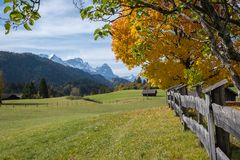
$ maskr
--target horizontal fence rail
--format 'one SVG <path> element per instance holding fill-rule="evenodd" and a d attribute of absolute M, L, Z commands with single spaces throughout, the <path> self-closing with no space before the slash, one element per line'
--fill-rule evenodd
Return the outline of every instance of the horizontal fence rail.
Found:
<path fill-rule="evenodd" d="M 187 126 L 191 129 L 191 131 L 195 133 L 200 140 L 201 142 L 209 153 L 210 153 L 209 137 L 209 134 L 207 130 L 201 125 L 196 121 L 191 118 L 189 118 L 185 116 L 183 116 L 183 121 L 186 122 Z"/>
<path fill-rule="evenodd" d="M 218 160 L 230 160 L 221 149 L 217 147 L 216 149 L 217 159 Z"/>
<path fill-rule="evenodd" d="M 183 95 L 185 96 L 183 96 L 178 93 L 175 93 L 175 96 L 176 94 L 179 98 L 180 96 L 180 99 L 182 107 L 189 108 L 191 108 L 195 109 L 203 115 L 206 116 L 208 113 L 209 115 L 209 109 L 205 101 L 205 100 L 202 99 L 198 97 L 190 96 Z"/>
<path fill-rule="evenodd" d="M 237 138 L 240 139 L 240 111 L 233 108 L 227 107 L 223 107 L 219 105 L 215 104 L 212 104 L 213 108 L 213 113 L 215 121 L 216 126 L 223 128 L 225 130 L 230 133 Z"/>
<path fill-rule="evenodd" d="M 184 130 L 186 125 L 186 127 L 196 134 L 202 146 L 206 149 L 209 154 L 211 160 L 231 160 L 229 135 L 231 134 L 235 137 L 240 140 L 240 110 L 235 109 L 230 107 L 224 106 L 225 102 L 224 95 L 224 86 L 228 81 L 224 80 L 217 83 L 202 90 L 199 85 L 195 85 L 197 92 L 193 91 L 188 94 L 186 85 L 178 85 L 167 90 L 167 103 L 175 112 L 180 118 L 182 123 L 184 124 Z M 193 110 L 197 118 L 191 117 L 189 110 Z M 204 95 L 202 99 L 199 95 Z"/>

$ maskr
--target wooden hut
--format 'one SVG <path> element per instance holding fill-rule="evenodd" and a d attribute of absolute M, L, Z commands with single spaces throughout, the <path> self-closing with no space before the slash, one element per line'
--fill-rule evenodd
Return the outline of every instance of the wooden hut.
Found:
<path fill-rule="evenodd" d="M 16 100 L 21 98 L 21 95 L 17 94 L 3 94 L 1 98 L 3 100 Z"/>
<path fill-rule="evenodd" d="M 157 96 L 157 90 L 155 89 L 145 89 L 142 91 L 142 95 L 145 96 Z"/>

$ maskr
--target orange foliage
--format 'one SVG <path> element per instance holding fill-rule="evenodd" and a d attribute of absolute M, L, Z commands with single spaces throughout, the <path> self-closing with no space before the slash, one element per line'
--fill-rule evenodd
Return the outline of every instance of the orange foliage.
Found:
<path fill-rule="evenodd" d="M 186 70 L 190 70 L 193 68 L 197 73 L 199 78 L 198 81 L 204 80 L 210 83 L 214 83 L 218 80 L 228 76 L 227 73 L 221 66 L 219 70 L 220 62 L 212 56 L 205 56 L 204 52 L 210 52 L 205 50 L 205 44 L 198 39 L 190 39 L 189 37 L 197 33 L 200 28 L 199 24 L 192 22 L 181 16 L 176 18 L 168 17 L 164 17 L 155 11 L 149 10 L 147 15 L 139 17 L 133 12 L 130 16 L 121 18 L 114 22 L 112 26 L 112 48 L 117 59 L 122 61 L 130 68 L 137 66 L 142 66 L 142 74 L 154 85 L 164 89 L 180 83 L 186 83 L 190 84 L 195 83 L 189 76 L 186 76 Z M 188 72 L 191 74 L 197 74 L 194 72 Z"/>

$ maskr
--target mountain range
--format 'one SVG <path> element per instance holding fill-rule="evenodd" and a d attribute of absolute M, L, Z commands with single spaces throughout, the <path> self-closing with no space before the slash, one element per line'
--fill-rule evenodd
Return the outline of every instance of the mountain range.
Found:
<path fill-rule="evenodd" d="M 127 76 L 122 77 L 122 78 L 127 80 L 131 82 L 134 82 L 137 78 L 137 76 L 136 76 L 132 74 L 133 75 Z"/>
<path fill-rule="evenodd" d="M 82 82 L 87 81 L 108 86 L 111 86 L 111 82 L 107 80 L 102 76 L 97 74 L 93 75 L 78 69 L 56 63 L 46 58 L 42 58 L 36 55 L 29 53 L 24 53 L 20 54 L 8 52 L 0 51 L 0 69 L 3 71 L 5 80 L 9 83 L 25 83 L 30 81 L 34 81 L 38 82 L 42 78 L 46 78 L 50 84 L 55 85 L 61 85 L 67 83 L 67 82 L 82 81 Z"/>
<path fill-rule="evenodd" d="M 79 69 L 89 73 L 93 75 L 97 74 L 101 75 L 106 78 L 106 79 L 111 81 L 116 78 L 120 78 L 118 76 L 114 74 L 111 68 L 108 64 L 105 63 L 101 66 L 94 68 L 93 67 L 88 64 L 90 63 L 85 62 L 80 58 L 75 58 L 67 60 L 63 60 L 59 57 L 54 54 L 53 54 L 49 56 L 44 54 L 40 54 L 39 56 L 43 58 L 46 58 L 52 61 L 60 64 L 65 66 L 69 66 L 70 67 Z"/>
<path fill-rule="evenodd" d="M 65 66 L 70 66 L 68 67 L 76 68 L 82 70 L 91 74 L 99 74 L 106 78 L 107 79 L 111 81 L 115 81 L 119 78 L 124 79 L 130 82 L 134 82 L 134 81 L 137 77 L 134 75 L 127 76 L 121 77 L 120 77 L 113 73 L 113 72 L 111 68 L 108 64 L 105 63 L 101 66 L 99 66 L 95 68 L 91 66 L 88 62 L 84 62 L 83 59 L 79 58 L 75 58 L 67 60 L 63 60 L 59 57 L 54 54 L 50 55 L 50 56 L 46 54 L 41 54 L 37 55 L 43 58 L 46 58 L 54 62 L 61 64 Z M 122 80 L 120 81 L 125 81 L 123 80 Z"/>
<path fill-rule="evenodd" d="M 121 78 L 114 74 L 111 68 L 107 64 L 103 64 L 102 66 L 94 68 L 92 67 L 86 62 L 79 58 L 71 59 L 64 61 L 60 58 L 55 55 L 48 56 L 46 55 L 38 55 L 30 53 L 15 53 L 3 51 L 0 51 L 0 70 L 3 72 L 6 86 L 11 86 L 7 88 L 7 93 L 17 93 L 21 91 L 23 86 L 27 83 L 32 81 L 38 84 L 41 79 L 44 78 L 46 79 L 48 84 L 58 91 L 59 95 L 69 95 L 71 88 L 76 87 L 80 88 L 82 94 L 90 94 L 111 91 L 116 85 L 130 83 L 128 80 Z"/>

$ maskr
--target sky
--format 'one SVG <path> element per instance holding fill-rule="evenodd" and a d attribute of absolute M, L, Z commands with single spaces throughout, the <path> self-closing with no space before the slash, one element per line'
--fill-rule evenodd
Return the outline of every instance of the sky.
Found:
<path fill-rule="evenodd" d="M 42 0 L 39 12 L 40 12 L 41 19 L 37 21 L 31 31 L 27 31 L 21 28 L 21 27 L 16 30 L 12 30 L 9 35 L 5 35 L 3 24 L 4 20 L 0 22 L 0 50 L 5 51 L 10 51 L 20 53 L 26 52 L 30 52 L 36 54 L 47 54 L 49 55 L 54 54 L 63 59 L 63 60 L 80 57 L 81 58 L 92 66 L 94 67 L 102 65 L 103 63 L 107 63 L 113 70 L 114 73 L 120 76 L 128 76 L 132 74 L 136 75 L 140 72 L 140 68 L 136 68 L 132 70 L 128 70 L 126 66 L 122 62 L 116 61 L 114 54 L 111 49 L 111 36 L 103 39 L 94 40 L 93 33 L 96 28 L 100 27 L 104 24 L 100 22 L 92 22 L 85 20 L 86 21 L 81 20 L 78 9 L 77 10 L 71 0 Z M 3 1 L 0 1 L 0 7 L 1 11 L 0 13 L 0 17 L 3 17 Z"/>

